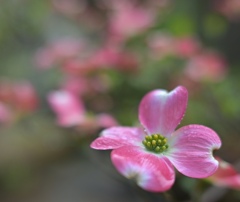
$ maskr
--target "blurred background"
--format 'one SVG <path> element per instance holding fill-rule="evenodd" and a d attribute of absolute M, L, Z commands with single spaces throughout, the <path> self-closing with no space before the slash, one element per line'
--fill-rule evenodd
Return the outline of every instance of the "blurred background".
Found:
<path fill-rule="evenodd" d="M 204 201 L 209 202 L 240 201 L 240 146 L 240 56 L 240 0 L 234 0 L 109 0 L 6 0 L 0 2 L 0 202 L 35 202 L 42 201 L 57 202 L 94 201 Z M 233 185 L 225 184 L 221 186 L 213 180 L 190 179 L 178 173 L 174 187 L 166 195 L 146 193 L 117 173 L 110 161 L 108 151 L 92 151 L 88 145 L 97 137 L 102 129 L 117 125 L 138 126 L 138 105 L 141 99 L 148 91 L 158 88 L 170 90 L 179 85 L 185 86 L 189 92 L 189 102 L 186 114 L 180 126 L 196 123 L 205 125 L 215 130 L 221 138 L 223 143 L 222 148 L 214 153 L 235 168 L 238 181 Z"/>

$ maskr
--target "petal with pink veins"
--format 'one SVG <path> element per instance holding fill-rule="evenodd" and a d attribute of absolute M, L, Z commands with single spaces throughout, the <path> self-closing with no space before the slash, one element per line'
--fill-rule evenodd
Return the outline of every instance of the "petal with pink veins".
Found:
<path fill-rule="evenodd" d="M 104 130 L 99 137 L 92 142 L 90 146 L 94 149 L 106 150 L 109 149 L 115 149 L 123 146 L 130 145 L 142 145 L 141 141 L 143 140 L 145 134 L 142 128 L 132 127 L 112 127 L 108 129 L 106 129 Z"/>
<path fill-rule="evenodd" d="M 180 122 L 183 117 L 186 110 L 188 98 L 188 93 L 185 87 L 179 86 L 172 91 L 168 93 L 167 91 L 163 90 L 156 90 L 152 91 L 146 95 L 145 95 L 140 104 L 139 109 L 139 119 L 141 123 L 146 129 L 149 134 L 160 133 L 161 135 L 168 136 L 172 133 Z"/>
<path fill-rule="evenodd" d="M 157 192 L 163 192 L 171 188 L 174 182 L 175 178 L 175 173 L 172 165 L 167 158 L 162 155 L 158 156 L 154 154 L 149 153 L 141 149 L 143 148 L 130 146 L 126 146 L 112 151 L 111 156 L 112 161 L 117 170 L 123 175 L 128 178 L 135 180 L 138 185 L 142 188 L 148 191 Z"/>
<path fill-rule="evenodd" d="M 221 141 L 217 134 L 211 129 L 207 127 L 199 125 L 189 125 L 179 129 L 173 133 L 172 137 L 169 138 L 169 152 L 166 154 L 168 158 L 177 169 L 181 173 L 189 177 L 198 178 L 204 178 L 209 176 L 213 174 L 217 170 L 218 166 L 218 161 L 213 157 L 212 152 L 215 149 L 219 149 L 221 145 Z"/>

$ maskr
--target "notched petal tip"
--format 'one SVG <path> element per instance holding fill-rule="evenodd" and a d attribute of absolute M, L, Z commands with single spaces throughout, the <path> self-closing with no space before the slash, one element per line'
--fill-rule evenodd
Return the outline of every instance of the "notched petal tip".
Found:
<path fill-rule="evenodd" d="M 219 137 L 216 132 L 209 128 L 204 126 L 198 125 L 190 125 L 181 128 L 174 132 L 173 136 L 171 138 L 169 143 L 169 147 L 173 149 L 169 150 L 168 156 L 170 160 L 177 169 L 178 171 L 187 176 L 197 178 L 205 178 L 212 175 L 216 171 L 218 167 L 218 161 L 214 158 L 212 153 L 214 149 L 217 149 L 221 147 L 221 141 Z"/>
<path fill-rule="evenodd" d="M 159 133 L 165 136 L 169 136 L 175 129 L 182 119 L 185 113 L 187 105 L 188 99 L 188 92 L 186 88 L 182 86 L 179 86 L 173 90 L 169 92 L 161 89 L 154 90 L 145 95 L 141 101 L 139 107 L 139 119 L 141 123 L 146 129 L 149 134 Z"/>

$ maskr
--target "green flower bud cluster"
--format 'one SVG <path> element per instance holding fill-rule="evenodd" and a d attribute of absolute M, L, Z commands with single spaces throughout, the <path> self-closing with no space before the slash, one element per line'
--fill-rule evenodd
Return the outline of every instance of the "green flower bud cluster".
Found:
<path fill-rule="evenodd" d="M 153 135 L 145 136 L 145 138 L 142 142 L 146 149 L 150 151 L 152 151 L 156 153 L 161 153 L 167 150 L 169 146 L 167 144 L 167 139 L 163 136 L 159 134 L 151 134 Z"/>

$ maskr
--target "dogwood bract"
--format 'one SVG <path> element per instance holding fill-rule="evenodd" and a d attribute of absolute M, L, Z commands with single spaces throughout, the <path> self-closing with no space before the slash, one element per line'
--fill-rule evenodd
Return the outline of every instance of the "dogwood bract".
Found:
<path fill-rule="evenodd" d="M 177 126 L 183 117 L 186 110 L 188 98 L 188 92 L 185 87 L 179 86 L 170 92 L 160 89 L 154 90 L 145 95 L 140 103 L 139 110 L 139 120 L 143 127 L 112 127 L 103 131 L 99 137 L 90 144 L 93 149 L 103 150 L 114 149 L 111 153 L 111 158 L 112 162 L 118 171 L 127 178 L 134 179 L 139 186 L 146 190 L 154 192 L 162 192 L 170 189 L 174 182 L 175 176 L 174 167 L 181 173 L 189 177 L 198 178 L 204 178 L 213 174 L 218 169 L 218 161 L 213 157 L 212 152 L 215 149 L 219 149 L 221 145 L 221 141 L 217 134 L 210 128 L 200 125 L 188 125 L 174 131 Z"/>
<path fill-rule="evenodd" d="M 240 173 L 235 169 L 233 165 L 225 161 L 218 157 L 215 158 L 219 161 L 219 167 L 215 173 L 213 175 L 206 179 L 207 180 L 217 186 L 229 188 L 240 190 Z"/>

